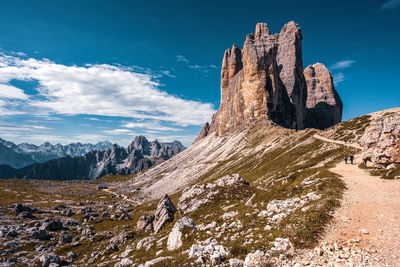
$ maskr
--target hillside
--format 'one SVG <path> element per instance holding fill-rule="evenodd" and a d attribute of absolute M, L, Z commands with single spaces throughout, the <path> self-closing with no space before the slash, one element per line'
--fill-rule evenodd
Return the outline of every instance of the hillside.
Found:
<path fill-rule="evenodd" d="M 362 121 L 367 130 L 372 114 L 341 123 L 325 131 L 313 130 L 294 131 L 271 125 L 260 124 L 227 136 L 208 136 L 171 159 L 139 175 L 125 181 L 125 177 L 104 177 L 100 181 L 84 182 L 61 182 L 49 181 L 45 184 L 34 181 L 2 180 L 0 184 L 1 193 L 2 249 L 3 253 L 15 240 L 19 245 L 4 255 L 3 261 L 21 251 L 27 251 L 45 244 L 54 244 L 42 252 L 45 256 L 55 254 L 67 261 L 72 260 L 76 265 L 109 266 L 121 262 L 132 262 L 140 264 L 156 259 L 160 266 L 179 266 L 200 261 L 227 264 L 246 259 L 249 264 L 257 259 L 265 262 L 292 265 L 293 260 L 277 259 L 274 255 L 294 255 L 299 262 L 309 260 L 303 249 L 313 248 L 323 236 L 325 227 L 340 204 L 348 179 L 340 177 L 342 160 L 345 155 L 355 154 L 358 161 L 361 150 L 351 147 L 360 145 L 338 140 L 361 136 L 364 132 L 351 128 Z M 34 222 L 44 223 L 43 219 L 60 218 L 65 231 L 47 230 L 52 236 L 48 241 L 31 237 L 35 227 L 17 229 L 12 225 L 17 225 L 14 204 L 19 202 L 39 210 L 31 209 L 31 214 L 38 218 L 25 218 L 18 213 L 19 218 L 32 226 Z M 35 262 L 35 251 L 17 257 L 20 262 Z M 371 250 L 351 248 L 358 255 L 368 255 L 370 263 L 375 256 Z M 379 115 L 379 121 L 400 114 L 399 108 Z M 96 185 L 103 182 L 109 189 L 97 191 Z M 358 264 L 365 263 L 365 259 L 351 256 Z M 166 192 L 170 195 L 171 202 L 165 200 L 160 202 Z M 340 261 L 339 254 L 332 253 L 329 257 Z M 65 236 L 72 236 L 72 242 L 64 242 Z M 78 258 L 66 256 L 71 250 Z M 18 233 L 17 238 L 8 233 L 14 230 Z M 329 135 L 335 135 L 337 140 L 329 139 Z M 324 136 L 333 142 L 321 140 Z M 155 235 L 152 229 L 159 229 Z M 175 209 L 169 205 L 172 201 Z"/>

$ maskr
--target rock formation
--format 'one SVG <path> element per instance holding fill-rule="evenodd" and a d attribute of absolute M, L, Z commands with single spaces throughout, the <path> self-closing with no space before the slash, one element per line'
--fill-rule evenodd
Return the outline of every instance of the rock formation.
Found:
<path fill-rule="evenodd" d="M 334 87 L 333 80 L 327 68 L 322 63 L 318 63 L 308 66 L 304 71 L 304 76 L 306 81 L 307 87 L 306 117 L 305 128 L 311 128 L 324 129 L 341 122 L 343 105 L 340 97 Z"/>
<path fill-rule="evenodd" d="M 238 128 L 245 127 L 254 123 L 270 121 L 287 128 L 302 129 L 306 127 L 325 128 L 335 124 L 341 120 L 342 103 L 333 86 L 332 79 L 327 69 L 320 63 L 307 68 L 314 70 L 310 77 L 304 78 L 303 69 L 301 43 L 302 37 L 301 30 L 295 22 L 289 22 L 284 26 L 279 34 L 271 34 L 266 23 L 257 23 L 254 34 L 248 34 L 242 50 L 235 43 L 232 48 L 225 51 L 222 64 L 221 77 L 221 100 L 219 110 L 214 114 L 210 126 L 207 122 L 195 142 L 214 132 L 219 135 L 231 132 Z M 307 92 L 311 93 L 310 108 L 306 109 L 307 97 Z"/>
<path fill-rule="evenodd" d="M 156 211 L 155 211 L 153 224 L 154 232 L 156 233 L 161 230 L 166 223 L 169 222 L 173 221 L 175 212 L 176 212 L 176 209 L 174 205 L 168 195 L 165 195 L 158 203 Z"/>
<path fill-rule="evenodd" d="M 395 167 L 395 164 L 400 164 L 400 115 L 394 115 L 385 118 L 384 120 L 379 119 L 371 122 L 370 126 L 367 127 L 364 134 L 359 141 L 363 149 L 363 159 L 368 165 L 379 166 Z"/>

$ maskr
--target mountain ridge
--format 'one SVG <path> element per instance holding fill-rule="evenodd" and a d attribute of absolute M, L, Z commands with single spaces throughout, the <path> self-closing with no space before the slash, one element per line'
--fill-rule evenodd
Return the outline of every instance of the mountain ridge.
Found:
<path fill-rule="evenodd" d="M 20 168 L 36 163 L 42 163 L 49 160 L 67 156 L 75 157 L 76 156 L 81 156 L 91 151 L 98 150 L 104 150 L 112 147 L 113 144 L 106 140 L 95 144 L 86 143 L 84 144 L 79 142 L 66 145 L 56 144 L 56 145 L 46 142 L 38 146 L 33 144 L 25 143 L 16 144 L 10 141 L 0 138 L 0 164 L 5 164 L 15 168 Z"/>
<path fill-rule="evenodd" d="M 167 143 L 161 143 L 156 140 L 149 142 L 145 136 L 137 136 L 127 148 L 124 148 L 114 144 L 111 149 L 103 150 L 93 150 L 81 156 L 72 157 L 68 156 L 50 160 L 43 163 L 37 163 L 18 169 L 12 168 L 6 165 L 0 165 L 0 178 L 7 178 L 42 179 L 69 180 L 76 179 L 94 179 L 99 178 L 105 175 L 127 175 L 136 173 L 142 171 L 170 158 L 186 148 L 178 141 Z"/>

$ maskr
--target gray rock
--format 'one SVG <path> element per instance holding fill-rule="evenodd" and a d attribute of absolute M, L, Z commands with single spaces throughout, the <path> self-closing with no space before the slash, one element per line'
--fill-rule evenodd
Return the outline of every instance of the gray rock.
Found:
<path fill-rule="evenodd" d="M 114 267 L 122 267 L 131 266 L 133 265 L 133 261 L 132 260 L 128 258 L 125 258 L 121 260 L 121 261 L 114 265 Z"/>
<path fill-rule="evenodd" d="M 43 224 L 39 229 L 42 230 L 53 231 L 57 231 L 62 230 L 63 226 L 63 223 L 58 219 L 53 219 L 55 220 L 52 220 Z"/>
<path fill-rule="evenodd" d="M 234 259 L 230 259 L 229 262 L 229 266 L 232 267 L 240 267 L 244 265 L 244 261 L 239 259 L 233 258 Z"/>
<path fill-rule="evenodd" d="M 61 264 L 61 260 L 60 257 L 54 254 L 49 254 L 45 253 L 39 257 L 39 261 L 42 263 L 42 267 L 48 267 L 52 265 L 50 264 L 56 264 L 56 266 L 60 265 Z"/>
<path fill-rule="evenodd" d="M 176 209 L 174 205 L 168 195 L 166 194 L 160 201 L 157 206 L 154 216 L 153 228 L 155 233 L 159 232 L 166 223 L 169 222 L 173 221 L 174 215 L 176 211 Z"/>
<path fill-rule="evenodd" d="M 143 231 L 141 230 L 151 231 L 153 230 L 153 226 L 154 216 L 144 216 L 140 217 L 137 223 L 136 229 L 138 230 L 136 231 Z"/>
<path fill-rule="evenodd" d="M 115 250 L 119 250 L 119 247 L 135 236 L 135 234 L 134 232 L 122 231 L 119 235 L 114 237 L 110 239 L 109 244 L 107 247 L 107 249 Z"/>
<path fill-rule="evenodd" d="M 43 229 L 39 230 L 41 229 L 38 230 L 33 232 L 31 236 L 36 239 L 43 240 L 49 240 L 52 236 L 47 232 L 48 231 Z"/>
<path fill-rule="evenodd" d="M 68 235 L 61 235 L 60 240 L 59 238 L 59 243 L 62 244 L 71 243 L 73 239 L 72 236 L 67 234 Z"/>
<path fill-rule="evenodd" d="M 167 245 L 167 249 L 170 250 L 175 250 L 181 247 L 183 242 L 182 239 L 183 235 L 182 231 L 186 228 L 192 230 L 195 228 L 195 224 L 191 218 L 185 216 L 177 221 L 175 224 L 168 237 Z"/>
<path fill-rule="evenodd" d="M 69 253 L 68 251 L 67 258 L 72 258 L 73 259 L 77 257 L 77 256 L 74 252 L 70 251 Z"/>

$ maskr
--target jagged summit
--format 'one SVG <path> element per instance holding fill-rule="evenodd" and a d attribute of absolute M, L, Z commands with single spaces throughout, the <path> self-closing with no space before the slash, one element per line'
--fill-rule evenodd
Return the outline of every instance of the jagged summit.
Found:
<path fill-rule="evenodd" d="M 321 64 L 317 64 L 307 68 L 307 76 L 303 72 L 302 51 L 301 44 L 302 36 L 301 29 L 295 22 L 291 21 L 286 24 L 278 34 L 271 34 L 266 23 L 257 23 L 255 32 L 247 35 L 242 50 L 235 44 L 224 52 L 221 73 L 221 101 L 219 110 L 214 115 L 210 124 L 206 124 L 195 142 L 213 132 L 219 135 L 227 133 L 248 125 L 260 122 L 272 121 L 286 128 L 299 129 L 310 127 L 324 129 L 341 121 L 342 105 L 340 98 L 335 89 L 330 74 L 326 67 Z M 312 75 L 308 72 L 311 68 L 315 69 Z M 319 101 L 313 104 L 306 105 L 314 101 Z"/>

